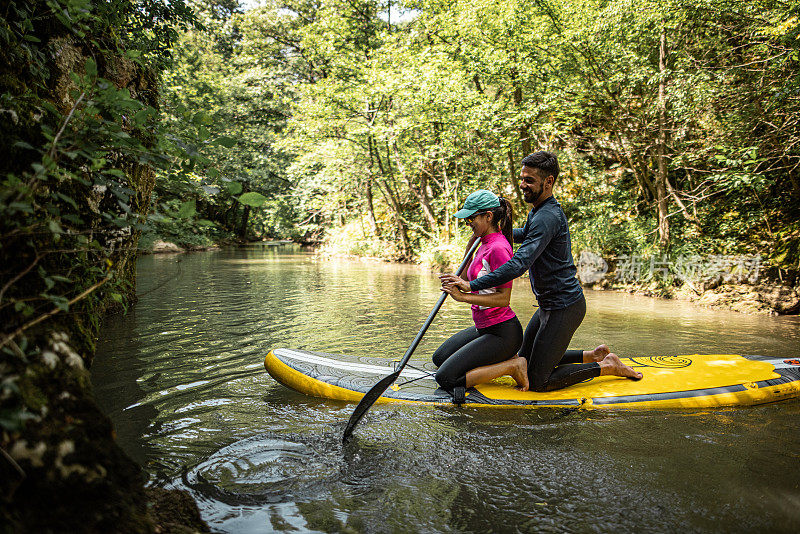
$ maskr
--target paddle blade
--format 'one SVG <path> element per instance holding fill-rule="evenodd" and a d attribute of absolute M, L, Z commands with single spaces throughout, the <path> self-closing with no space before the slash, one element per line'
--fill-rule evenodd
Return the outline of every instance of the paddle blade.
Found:
<path fill-rule="evenodd" d="M 343 443 L 348 440 L 354 428 L 368 410 L 399 376 L 400 369 L 382 379 L 373 386 L 364 396 L 356 407 L 349 420 L 343 434 Z"/>

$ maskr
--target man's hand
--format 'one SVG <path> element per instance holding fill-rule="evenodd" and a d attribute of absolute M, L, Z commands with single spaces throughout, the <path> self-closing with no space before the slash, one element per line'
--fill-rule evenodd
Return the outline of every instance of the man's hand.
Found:
<path fill-rule="evenodd" d="M 453 274 L 449 273 L 439 274 L 440 281 L 442 282 L 443 289 L 447 286 L 453 286 L 461 291 L 469 294 L 471 290 L 469 282 Z"/>

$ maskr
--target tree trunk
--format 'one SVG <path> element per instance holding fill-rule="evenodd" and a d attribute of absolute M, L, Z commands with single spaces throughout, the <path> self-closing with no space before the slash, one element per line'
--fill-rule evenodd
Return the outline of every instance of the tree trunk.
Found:
<path fill-rule="evenodd" d="M 442 168 L 444 191 L 444 197 L 445 201 L 444 206 L 444 212 L 445 216 L 444 223 L 446 238 L 448 244 L 455 232 L 451 232 L 451 220 L 452 214 L 449 208 L 450 204 L 450 200 L 451 186 L 449 177 L 446 166 L 444 165 L 444 161 L 442 161 Z"/>
<path fill-rule="evenodd" d="M 529 129 L 527 122 L 523 121 L 519 127 L 519 138 L 522 150 L 522 155 L 523 157 L 531 153 L 531 143 Z M 512 68 L 511 76 L 514 89 L 513 97 L 515 106 L 518 112 L 521 108 L 523 95 L 521 86 L 519 84 L 518 73 L 516 68 Z"/>
<path fill-rule="evenodd" d="M 247 223 L 248 223 L 251 207 L 246 205 L 245 204 L 240 220 L 238 229 L 237 234 L 241 239 L 245 239 L 247 237 L 248 227 Z"/>
<path fill-rule="evenodd" d="M 515 192 L 520 209 L 524 211 L 525 207 L 524 198 L 519 187 L 517 162 L 515 160 L 513 146 L 508 152 L 508 164 L 511 183 Z M 523 96 L 516 67 L 512 67 L 510 75 L 513 88 L 513 97 L 514 105 L 518 113 L 521 107 Z M 531 152 L 531 145 L 528 124 L 523 121 L 520 125 L 518 130 L 519 140 L 522 152 L 523 158 Z"/>
<path fill-rule="evenodd" d="M 518 174 L 519 170 L 515 161 L 513 151 L 509 149 L 507 153 L 508 161 L 509 179 L 516 197 L 518 208 L 525 212 L 525 206 L 524 197 L 519 186 Z"/>
<path fill-rule="evenodd" d="M 410 243 L 408 238 L 406 225 L 402 218 L 400 206 L 391 188 L 386 179 L 391 177 L 391 173 L 387 171 L 383 163 L 377 146 L 371 133 L 368 137 L 368 145 L 371 161 L 373 157 L 384 179 L 376 180 L 383 195 L 392 214 L 400 241 L 401 255 L 407 258 L 410 257 Z"/>
<path fill-rule="evenodd" d="M 364 187 L 365 197 L 371 231 L 376 237 L 380 238 L 381 234 L 379 226 L 378 226 L 374 211 L 372 184 L 373 177 L 371 172 Z"/>
<path fill-rule="evenodd" d="M 412 190 L 417 197 L 422 207 L 424 216 L 431 228 L 431 232 L 438 235 L 439 231 L 439 224 L 434 213 L 428 194 L 427 179 L 423 174 L 420 174 L 420 186 L 416 188 L 410 186 Z"/>
<path fill-rule="evenodd" d="M 421 183 L 419 187 L 415 186 L 410 178 L 407 174 L 404 165 L 402 164 L 396 143 L 393 143 L 393 149 L 398 168 L 400 172 L 401 177 L 408 187 L 410 191 L 414 194 L 421 206 L 424 218 L 426 219 L 432 233 L 438 234 L 438 222 L 435 216 L 427 194 L 427 187 L 425 174 L 420 172 L 420 179 Z"/>
<path fill-rule="evenodd" d="M 667 183 L 666 144 L 666 93 L 665 89 L 666 79 L 666 29 L 662 28 L 660 39 L 659 56 L 659 70 L 660 74 L 658 92 L 658 148 L 656 184 L 658 221 L 659 244 L 663 250 L 669 245 L 668 198 Z"/>
<path fill-rule="evenodd" d="M 632 155 L 622 136 L 619 131 L 615 129 L 614 132 L 620 152 L 630 167 L 642 192 L 644 199 L 648 201 L 656 197 L 656 193 L 654 185 L 650 179 L 646 176 L 646 167 L 639 164 Z"/>
<path fill-rule="evenodd" d="M 379 188 L 383 195 L 393 214 L 398 236 L 400 240 L 400 253 L 403 258 L 410 258 L 410 242 L 408 238 L 407 229 L 406 225 L 402 218 L 399 204 L 389 184 L 385 180 L 378 180 Z"/>

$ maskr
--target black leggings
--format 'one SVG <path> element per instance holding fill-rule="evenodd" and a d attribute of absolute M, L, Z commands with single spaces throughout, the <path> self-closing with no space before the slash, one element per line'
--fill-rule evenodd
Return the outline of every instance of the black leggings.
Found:
<path fill-rule="evenodd" d="M 434 378 L 443 389 L 450 391 L 456 387 L 466 387 L 466 372 L 479 367 L 502 362 L 514 356 L 517 352 L 522 342 L 522 327 L 517 317 L 485 328 L 478 329 L 474 326 L 463 330 L 452 336 L 435 351 L 432 358 L 435 365 L 439 367 Z"/>
<path fill-rule="evenodd" d="M 582 297 L 579 301 L 563 309 L 555 310 L 537 310 L 526 328 L 519 354 L 528 359 L 528 372 L 530 383 L 530 389 L 541 392 L 557 390 L 601 375 L 598 363 L 582 363 L 583 350 L 566 350 L 575 332 L 583 320 L 586 310 L 586 301 Z"/>

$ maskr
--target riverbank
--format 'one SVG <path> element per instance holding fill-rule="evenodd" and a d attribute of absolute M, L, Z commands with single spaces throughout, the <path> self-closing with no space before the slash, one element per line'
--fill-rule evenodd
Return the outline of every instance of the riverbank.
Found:
<path fill-rule="evenodd" d="M 688 301 L 702 307 L 713 309 L 730 310 L 746 314 L 779 315 L 797 315 L 800 311 L 800 277 L 795 273 L 784 273 L 784 281 L 766 279 L 753 283 L 727 283 L 721 280 L 701 281 L 694 283 L 686 282 L 676 285 L 657 280 L 646 282 L 620 282 L 616 270 L 605 274 L 599 281 L 581 282 L 583 287 L 595 290 L 623 292 L 653 298 Z M 459 247 L 449 247 L 444 254 L 428 254 L 420 262 L 396 262 L 400 263 L 415 263 L 433 272 L 452 270 L 458 262 L 456 258 Z M 317 251 L 321 258 L 341 258 L 364 262 L 391 262 L 392 260 L 370 255 L 364 256 L 351 253 L 338 252 L 322 248 Z"/>
<path fill-rule="evenodd" d="M 199 246 L 185 245 L 179 245 L 173 242 L 161 240 L 156 240 L 150 246 L 140 249 L 140 254 L 155 254 L 170 253 L 199 252 L 217 250 L 227 246 L 242 246 L 252 242 L 244 241 L 230 241 L 218 242 L 208 245 Z M 294 241 L 288 240 L 271 240 L 267 241 L 258 241 L 253 243 L 276 246 L 281 245 L 294 244 Z"/>
<path fill-rule="evenodd" d="M 735 283 L 695 284 L 685 283 L 678 286 L 666 285 L 660 282 L 638 283 L 626 283 L 615 280 L 615 274 L 611 273 L 598 282 L 583 285 L 594 290 L 615 291 L 656 298 L 688 301 L 705 308 L 730 310 L 746 314 L 779 315 L 797 315 L 800 311 L 800 286 L 778 281 L 765 281 L 758 283 Z"/>
<path fill-rule="evenodd" d="M 55 330 L 36 340 L 40 350 L 24 353 L 16 343 L 10 343 L 12 351 L 4 353 L 0 375 L 3 388 L 2 423 L 0 469 L 0 532 L 99 532 L 174 533 L 209 532 L 208 526 L 200 517 L 197 505 L 185 491 L 147 488 L 145 472 L 118 445 L 111 421 L 95 402 L 89 369 L 94 351 L 78 347 L 66 330 Z"/>
<path fill-rule="evenodd" d="M 730 310 L 746 314 L 793 315 L 800 313 L 800 278 L 795 274 L 788 273 L 785 281 L 775 280 L 756 283 L 688 282 L 678 285 L 670 285 L 658 280 L 644 283 L 619 282 L 616 272 L 610 272 L 597 282 L 582 282 L 583 286 L 594 290 L 615 291 L 656 298 L 688 301 L 705 308 Z M 448 247 L 444 254 L 427 254 L 419 261 L 398 261 L 371 255 L 361 255 L 323 247 L 314 248 L 320 258 L 340 258 L 354 261 L 382 263 L 388 262 L 403 263 L 414 263 L 432 271 L 441 271 L 452 269 L 454 264 L 452 258 L 461 247 Z M 225 246 L 239 246 L 245 243 L 220 243 L 205 247 L 182 247 L 170 242 L 159 240 L 144 254 L 178 253 L 217 250 Z M 288 239 L 266 242 L 256 242 L 278 245 L 294 243 Z"/>

